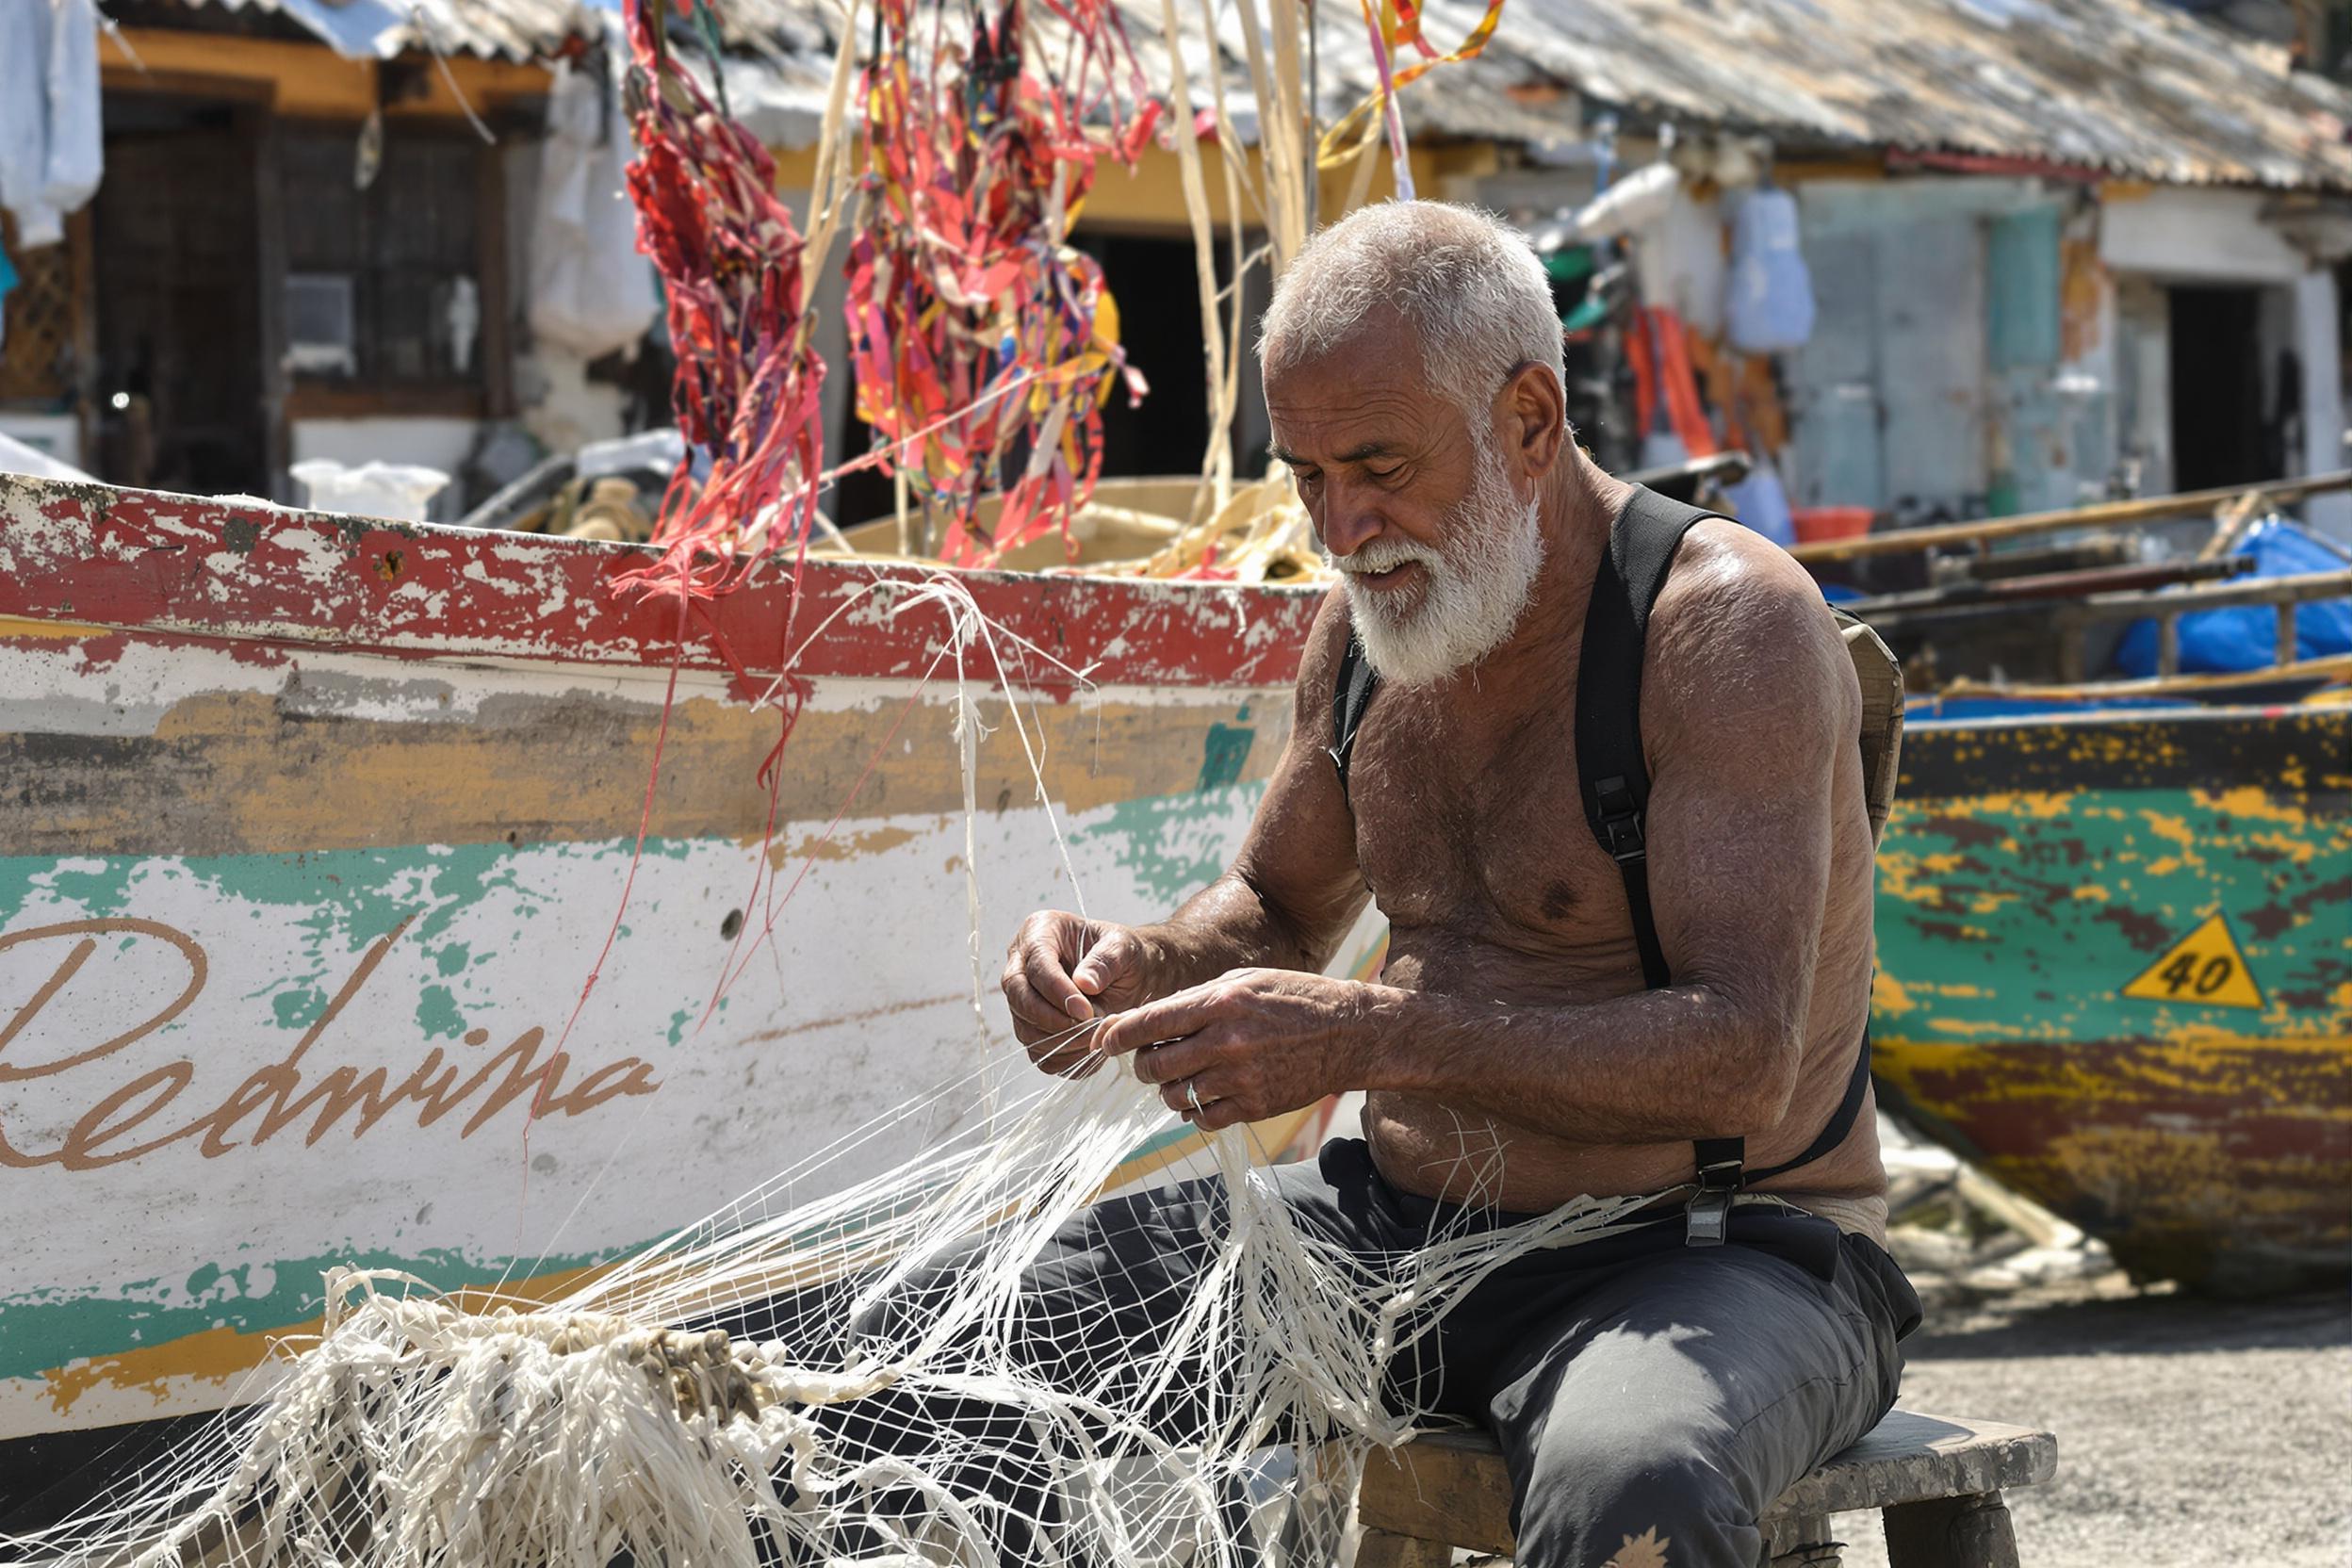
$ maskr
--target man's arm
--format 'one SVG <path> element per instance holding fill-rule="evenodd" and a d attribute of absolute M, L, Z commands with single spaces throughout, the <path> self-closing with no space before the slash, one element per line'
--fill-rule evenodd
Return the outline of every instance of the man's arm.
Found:
<path fill-rule="evenodd" d="M 1353 818 L 1328 751 L 1334 743 L 1331 705 L 1339 660 L 1352 633 L 1341 593 L 1335 589 L 1326 599 L 1311 629 L 1294 693 L 1293 723 L 1289 739 L 1233 866 L 1163 922 L 1136 929 L 1150 955 L 1148 992 L 1156 999 L 1236 969 L 1253 967 L 1318 972 L 1326 966 L 1370 897 L 1356 858 Z"/>
<path fill-rule="evenodd" d="M 1320 969 L 1369 899 L 1354 856 L 1353 821 L 1327 752 L 1331 741 L 1331 701 L 1340 656 L 1352 633 L 1340 592 L 1332 591 L 1311 627 L 1295 689 L 1290 736 L 1233 867 L 1161 923 L 1135 928 L 1085 921 L 1054 910 L 1032 915 L 1013 942 L 1002 979 L 1017 1034 L 1040 1067 L 1062 1072 L 1095 1058 L 1096 1041 L 1072 1024 L 1168 995 L 1241 967 Z"/>
<path fill-rule="evenodd" d="M 1216 1101 L 1198 1120 L 1210 1128 L 1280 1113 L 1337 1086 L 1409 1092 L 1570 1141 L 1624 1144 L 1758 1133 L 1782 1118 L 1798 1075 L 1831 858 L 1833 770 L 1854 748 L 1859 704 L 1851 667 L 1810 580 L 1775 548 L 1718 540 L 1685 556 L 1652 618 L 1642 704 L 1644 743 L 1654 780 L 1646 820 L 1653 909 L 1674 984 L 1589 1004 L 1531 1007 L 1304 977 L 1233 974 L 1119 1019 L 1104 1030 L 1112 1051 L 1146 1046 L 1137 1068 L 1177 1107 Z"/>

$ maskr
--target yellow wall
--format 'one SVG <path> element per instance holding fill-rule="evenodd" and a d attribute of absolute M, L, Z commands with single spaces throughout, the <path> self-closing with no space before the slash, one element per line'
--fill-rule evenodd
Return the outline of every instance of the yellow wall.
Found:
<path fill-rule="evenodd" d="M 216 93 L 254 98 L 288 117 L 360 121 L 378 104 L 378 62 L 345 59 L 322 44 L 238 38 L 144 28 L 122 28 L 121 39 L 102 34 L 102 85 L 107 92 Z M 513 99 L 546 94 L 549 74 L 542 67 L 455 55 L 447 60 L 449 72 L 478 114 Z M 464 111 L 439 67 L 429 64 L 419 75 L 426 94 L 384 106 L 386 116 L 449 117 Z"/>
<path fill-rule="evenodd" d="M 1186 232 L 1188 225 L 1178 155 L 1154 146 L 1147 148 L 1135 170 L 1128 171 L 1106 159 L 1098 165 L 1095 184 L 1077 219 L 1086 227 Z M 1499 165 L 1498 154 L 1491 144 L 1414 147 L 1410 153 L 1417 191 L 1428 196 L 1445 195 L 1451 181 L 1492 173 Z M 777 188 L 788 191 L 807 192 L 814 176 L 815 150 L 776 150 Z M 1220 226 L 1229 220 L 1220 154 L 1203 146 L 1204 172 L 1212 215 Z M 1325 222 L 1339 217 L 1352 170 L 1324 172 L 1319 186 Z M 1396 191 L 1392 170 L 1382 152 L 1369 184 L 1368 201 L 1387 200 Z M 1257 221 L 1245 188 L 1246 219 Z M 1254 170 L 1261 156 L 1254 147 L 1248 155 Z"/>

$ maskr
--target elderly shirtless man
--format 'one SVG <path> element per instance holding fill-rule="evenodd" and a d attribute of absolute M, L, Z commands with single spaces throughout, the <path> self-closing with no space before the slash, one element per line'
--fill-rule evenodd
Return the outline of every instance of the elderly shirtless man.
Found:
<path fill-rule="evenodd" d="M 1171 1106 L 1211 1130 L 1365 1090 L 1363 1135 L 1272 1175 L 1305 1222 L 1367 1252 L 1414 1247 L 1452 1204 L 1537 1214 L 1581 1195 L 1666 1194 L 1650 1233 L 1525 1256 L 1480 1287 L 1446 1320 L 1426 1402 L 1489 1424 L 1509 1456 L 1523 1565 L 1598 1568 L 1634 1539 L 1663 1540 L 1672 1568 L 1757 1563 L 1757 1517 L 1794 1479 L 1870 1428 L 1892 1402 L 1917 1299 L 1883 1249 L 1884 1177 L 1868 1103 L 1829 1151 L 1752 1188 L 1780 1200 L 1684 1213 L 1707 1140 L 1744 1138 L 1744 1170 L 1767 1171 L 1818 1145 L 1854 1085 L 1870 1003 L 1873 846 L 1863 797 L 1857 678 L 1814 584 L 1780 549 L 1733 523 L 1701 522 L 1683 538 L 1648 624 L 1638 721 L 1647 769 L 1647 885 L 1665 983 L 1648 986 L 1625 882 L 1588 825 L 1575 750 L 1581 634 L 1613 520 L 1635 494 L 1580 453 L 1564 420 L 1561 339 L 1540 263 L 1511 230 L 1468 210 L 1414 202 L 1364 209 L 1315 238 L 1279 285 L 1260 346 L 1273 437 L 1340 581 L 1309 634 L 1289 742 L 1234 865 L 1162 923 L 1132 928 L 1045 911 L 1023 923 L 1003 978 L 1018 1033 L 1048 1071 L 1126 1053 Z M 1106 1310 L 1168 1268 L 1147 1242 L 1102 1233 L 1052 1263 L 1054 1289 L 1099 1292 Z M 1360 984 L 1318 972 L 1371 898 L 1393 932 L 1381 979 Z M 1380 681 L 1343 747 L 1333 704 L 1352 638 Z M 1154 1225 L 1182 1227 L 1203 1198 L 1182 1187 L 1156 1203 Z"/>

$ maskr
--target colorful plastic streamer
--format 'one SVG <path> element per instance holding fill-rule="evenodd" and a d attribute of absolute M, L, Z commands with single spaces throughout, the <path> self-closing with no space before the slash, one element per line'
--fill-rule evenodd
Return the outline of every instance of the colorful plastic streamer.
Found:
<path fill-rule="evenodd" d="M 1404 87 L 1440 66 L 1472 58 L 1480 54 L 1500 22 L 1505 0 L 1490 0 L 1484 14 L 1457 48 L 1441 55 L 1425 38 L 1423 8 L 1413 0 L 1380 0 L 1376 13 L 1372 0 L 1360 0 L 1380 83 L 1325 131 L 1318 147 L 1317 164 L 1326 170 L 1348 162 L 1364 152 L 1368 142 L 1388 131 L 1400 195 L 1410 195 L 1412 186 L 1397 93 Z M 1423 57 L 1400 69 L 1394 64 L 1406 48 Z"/>
<path fill-rule="evenodd" d="M 1103 461 L 1101 407 L 1122 377 L 1135 399 L 1146 389 L 1119 351 L 1117 311 L 1096 261 L 1065 243 L 1102 155 L 1133 164 L 1152 134 L 1162 106 L 1149 96 L 1117 11 L 1106 0 L 1041 0 L 1066 39 L 1064 74 L 1036 71 L 1037 24 L 1021 0 L 974 5 L 952 25 L 942 5 L 919 18 L 912 0 L 879 0 L 874 55 L 864 74 L 866 203 L 847 261 L 849 339 L 858 414 L 874 430 L 877 451 L 946 530 L 941 553 L 951 561 L 984 564 L 1053 528 L 1091 495 Z M 981 527 L 979 501 L 1000 492 L 1004 506 L 992 528 Z"/>
<path fill-rule="evenodd" d="M 775 188 L 774 162 L 759 139 L 722 112 L 667 50 L 662 0 L 626 0 L 626 24 L 634 66 L 629 81 L 629 107 L 640 153 L 627 177 L 638 211 L 639 243 L 662 274 L 677 366 L 673 392 L 675 415 L 691 454 L 667 489 L 653 541 L 663 552 L 655 564 L 615 580 L 621 589 L 677 595 L 693 606 L 730 588 L 764 553 L 804 547 L 815 514 L 824 453 L 820 397 L 825 372 L 806 320 L 805 241 Z M 717 29 L 704 0 L 678 0 L 678 8 L 714 39 Z"/>

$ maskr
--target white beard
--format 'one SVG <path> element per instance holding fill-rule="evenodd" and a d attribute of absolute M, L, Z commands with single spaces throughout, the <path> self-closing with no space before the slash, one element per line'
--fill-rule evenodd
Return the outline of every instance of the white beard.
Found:
<path fill-rule="evenodd" d="M 1353 613 L 1354 630 L 1371 664 L 1381 678 L 1411 686 L 1434 682 L 1486 657 L 1511 633 L 1527 607 L 1544 553 L 1538 500 L 1517 501 L 1492 445 L 1480 443 L 1470 494 L 1449 513 L 1438 543 L 1432 548 L 1395 536 L 1373 539 L 1345 560 L 1325 553 L 1325 560 L 1339 573 Z M 1426 574 L 1422 590 L 1408 605 L 1394 604 L 1385 591 L 1360 584 L 1359 575 L 1386 570 L 1408 562 L 1420 563 Z"/>

